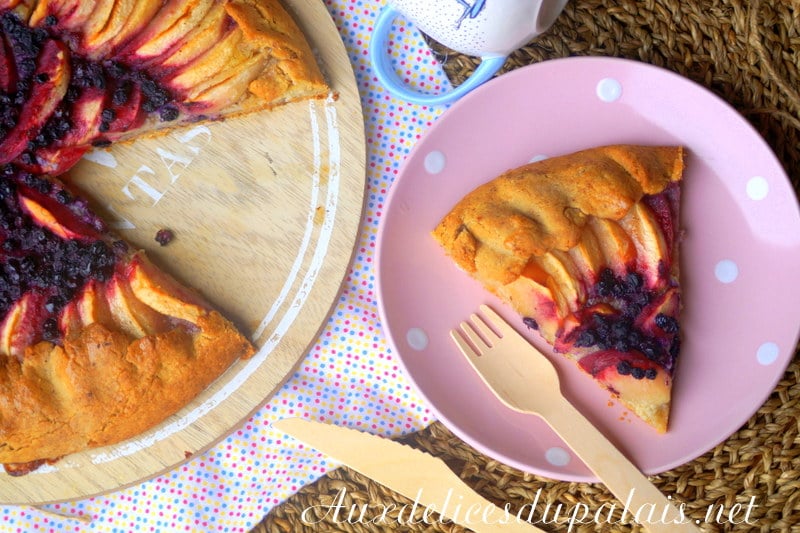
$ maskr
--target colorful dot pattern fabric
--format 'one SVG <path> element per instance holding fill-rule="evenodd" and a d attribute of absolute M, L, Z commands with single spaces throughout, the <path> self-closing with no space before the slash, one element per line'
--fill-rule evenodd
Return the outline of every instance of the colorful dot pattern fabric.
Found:
<path fill-rule="evenodd" d="M 362 429 L 385 436 L 398 436 L 421 428 L 432 422 L 432 416 L 405 377 L 383 335 L 377 309 L 374 261 L 377 232 L 387 193 L 405 157 L 423 132 L 443 110 L 412 105 L 392 98 L 372 74 L 367 51 L 372 25 L 384 2 L 363 0 L 326 0 L 326 4 L 342 36 L 354 68 L 364 110 L 368 154 L 365 220 L 357 242 L 355 261 L 346 278 L 343 291 L 323 332 L 290 380 L 259 412 L 220 444 L 169 473 L 128 489 L 80 501 L 48 505 L 38 509 L 27 506 L 0 506 L 0 531 L 49 532 L 146 532 L 215 531 L 246 532 L 252 529 L 272 507 L 337 466 L 318 452 L 301 446 L 270 427 L 272 421 L 289 416 L 301 416 Z M 418 31 L 398 20 L 391 38 L 393 63 L 404 78 L 420 80 L 417 86 L 434 92 L 449 86 L 446 78 Z"/>

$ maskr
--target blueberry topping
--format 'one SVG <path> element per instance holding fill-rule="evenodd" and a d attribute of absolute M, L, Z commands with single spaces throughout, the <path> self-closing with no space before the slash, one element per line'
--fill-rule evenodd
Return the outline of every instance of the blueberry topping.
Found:
<path fill-rule="evenodd" d="M 624 338 L 614 340 L 613 344 L 613 348 L 618 351 L 622 352 L 626 352 L 630 350 L 632 345 Z"/>
<path fill-rule="evenodd" d="M 172 99 L 168 91 L 159 85 L 154 81 L 145 77 L 144 76 L 140 84 L 144 98 L 142 108 L 148 112 L 156 111 L 171 101 Z"/>
<path fill-rule="evenodd" d="M 613 339 L 617 340 L 620 339 L 626 339 L 631 332 L 634 325 L 629 321 L 625 319 L 621 319 L 612 323 L 610 331 Z"/>
<path fill-rule="evenodd" d="M 643 280 L 640 274 L 636 272 L 629 272 L 625 278 L 625 288 L 627 293 L 633 293 L 637 292 L 641 290 L 643 286 Z"/>
<path fill-rule="evenodd" d="M 114 61 L 109 61 L 104 65 L 105 69 L 109 76 L 115 79 L 122 78 L 127 73 L 127 69 L 123 65 L 118 62 Z"/>
<path fill-rule="evenodd" d="M 637 347 L 639 351 L 643 354 L 649 359 L 654 361 L 658 361 L 661 357 L 662 353 L 661 345 L 656 341 L 654 339 L 646 338 L 639 343 Z"/>
<path fill-rule="evenodd" d="M 591 347 L 597 344 L 598 340 L 596 335 L 593 331 L 589 330 L 584 330 L 579 333 L 577 338 L 574 344 L 577 347 Z"/>
<path fill-rule="evenodd" d="M 596 285 L 597 294 L 604 297 L 612 296 L 614 294 L 617 284 L 617 280 L 613 272 L 610 268 L 604 268 L 601 272 Z"/>
<path fill-rule="evenodd" d="M 174 234 L 171 230 L 167 229 L 159 229 L 156 234 L 155 239 L 161 246 L 165 246 L 171 242 L 174 238 Z"/>
<path fill-rule="evenodd" d="M 130 93 L 132 89 L 131 82 L 127 82 L 122 84 L 117 88 L 114 91 L 112 95 L 112 104 L 116 106 L 121 106 L 127 103 L 130 97 Z"/>
<path fill-rule="evenodd" d="M 621 375 L 630 375 L 633 369 L 629 362 L 623 360 L 618 363 L 616 368 L 618 373 Z"/>
<path fill-rule="evenodd" d="M 672 341 L 669 348 L 669 353 L 671 357 L 675 358 L 679 354 L 681 342 L 679 337 L 675 336 Z"/>
<path fill-rule="evenodd" d="M 6 198 L 14 194 L 15 190 L 14 186 L 10 180 L 4 179 L 0 179 L 0 199 Z"/>
<path fill-rule="evenodd" d="M 97 63 L 88 61 L 78 58 L 73 58 L 73 67 L 71 83 L 80 88 L 91 88 L 104 89 L 106 84 L 106 79 L 103 67 Z"/>
<path fill-rule="evenodd" d="M 523 317 L 522 321 L 525 326 L 530 329 L 534 330 L 538 330 L 539 326 L 535 319 L 534 319 L 530 317 Z"/>
<path fill-rule="evenodd" d="M 61 204 L 68 204 L 72 201 L 72 197 L 67 191 L 63 190 L 59 190 L 55 195 L 55 199 Z"/>
<path fill-rule="evenodd" d="M 179 112 L 177 108 L 171 105 L 167 105 L 161 109 L 159 114 L 161 120 L 166 122 L 168 121 L 172 121 L 176 120 L 179 116 Z"/>
<path fill-rule="evenodd" d="M 679 329 L 679 324 L 677 320 L 673 317 L 666 315 L 660 312 L 655 318 L 655 324 L 666 333 L 676 333 Z"/>
<path fill-rule="evenodd" d="M 55 318 L 51 317 L 47 318 L 43 324 L 42 338 L 47 341 L 56 342 L 60 336 L 57 322 Z"/>

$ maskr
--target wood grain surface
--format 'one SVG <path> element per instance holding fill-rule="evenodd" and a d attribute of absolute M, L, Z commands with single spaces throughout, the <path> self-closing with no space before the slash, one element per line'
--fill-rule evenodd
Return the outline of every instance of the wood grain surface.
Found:
<path fill-rule="evenodd" d="M 323 3 L 294 0 L 285 2 L 309 37 L 334 92 L 328 99 L 297 103 L 247 117 L 180 129 L 163 136 L 96 150 L 73 170 L 71 180 L 95 202 L 95 207 L 124 239 L 147 251 L 153 261 L 185 283 L 196 288 L 252 338 L 260 351 L 253 358 L 236 364 L 186 408 L 149 432 L 117 445 L 74 454 L 21 478 L 0 475 L 0 504 L 37 504 L 82 498 L 122 488 L 175 468 L 193 455 L 210 447 L 234 430 L 273 395 L 314 342 L 332 309 L 351 259 L 363 209 L 365 182 L 364 123 L 352 69 L 340 36 Z M 164 247 L 154 241 L 158 229 L 171 229 L 176 237 Z"/>

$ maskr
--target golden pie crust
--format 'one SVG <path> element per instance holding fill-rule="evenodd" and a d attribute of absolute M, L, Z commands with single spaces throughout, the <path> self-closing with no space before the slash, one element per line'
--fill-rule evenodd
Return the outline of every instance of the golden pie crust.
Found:
<path fill-rule="evenodd" d="M 591 217 L 620 220 L 644 194 L 656 194 L 664 190 L 668 184 L 679 181 L 683 171 L 683 153 L 681 147 L 654 147 L 616 145 L 589 149 L 565 156 L 555 157 L 513 169 L 469 193 L 446 215 L 433 232 L 434 237 L 461 268 L 476 275 L 489 286 L 506 285 L 518 278 L 532 256 L 540 256 L 553 249 L 567 251 L 579 242 L 584 228 Z"/>
<path fill-rule="evenodd" d="M 138 338 L 121 330 L 117 324 L 96 322 L 67 331 L 62 347 L 43 341 L 27 348 L 22 358 L 6 357 L 0 368 L 0 463 L 25 463 L 45 458 L 53 459 L 84 449 L 116 443 L 142 433 L 172 415 L 194 398 L 240 357 L 247 357 L 254 352 L 250 343 L 218 312 L 204 307 L 193 323 L 185 322 L 158 333 Z"/>

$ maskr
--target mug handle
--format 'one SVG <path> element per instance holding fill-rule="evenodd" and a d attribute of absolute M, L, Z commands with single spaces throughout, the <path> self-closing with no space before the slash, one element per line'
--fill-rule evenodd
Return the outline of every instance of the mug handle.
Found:
<path fill-rule="evenodd" d="M 451 91 L 439 94 L 427 94 L 419 92 L 405 85 L 397 74 L 387 54 L 389 36 L 394 20 L 403 15 L 389 4 L 381 10 L 374 26 L 371 41 L 369 47 L 369 58 L 378 79 L 388 90 L 396 96 L 416 104 L 429 105 L 442 105 L 451 103 L 490 79 L 500 69 L 507 59 L 506 55 L 489 55 L 481 58 L 481 62 L 471 75 L 462 83 Z"/>

